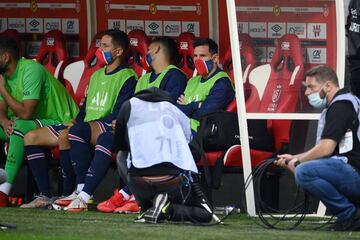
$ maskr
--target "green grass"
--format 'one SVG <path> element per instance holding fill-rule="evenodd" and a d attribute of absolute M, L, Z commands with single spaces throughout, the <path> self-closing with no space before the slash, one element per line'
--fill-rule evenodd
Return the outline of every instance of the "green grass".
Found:
<path fill-rule="evenodd" d="M 307 224 L 300 226 L 299 230 L 290 231 L 272 230 L 264 228 L 256 224 L 254 221 L 243 214 L 231 216 L 226 220 L 226 226 L 219 226 L 205 227 L 188 225 L 170 224 L 160 224 L 154 225 L 137 223 L 133 223 L 134 215 L 101 214 L 95 211 L 90 211 L 82 213 L 69 213 L 58 211 L 54 211 L 34 209 L 28 210 L 16 208 L 0 208 L 0 223 L 16 224 L 18 228 L 9 230 L 0 230 L 0 240 L 31 239 L 53 239 L 57 240 L 64 239 L 82 239 L 86 240 L 97 239 L 119 239 L 123 240 L 128 239 L 136 240 L 141 239 L 172 239 L 170 240 L 184 239 L 188 240 L 193 239 L 226 239 L 230 240 L 241 239 L 249 239 L 253 240 L 260 239 L 299 239 L 303 240 L 310 239 L 360 239 L 360 232 L 333 232 L 325 230 L 316 231 L 303 229 Z"/>

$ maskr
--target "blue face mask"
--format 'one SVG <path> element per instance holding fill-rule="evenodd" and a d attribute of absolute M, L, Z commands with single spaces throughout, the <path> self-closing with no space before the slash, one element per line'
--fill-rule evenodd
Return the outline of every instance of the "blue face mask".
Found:
<path fill-rule="evenodd" d="M 210 59 L 208 60 L 197 59 L 194 64 L 195 64 L 195 67 L 199 75 L 205 76 L 206 75 L 212 70 L 214 64 L 213 60 Z"/>
<path fill-rule="evenodd" d="M 103 50 L 103 55 L 105 59 L 107 65 L 110 65 L 113 61 L 113 57 L 111 53 L 111 51 L 106 52 L 104 51 Z"/>
<path fill-rule="evenodd" d="M 149 67 L 151 67 L 152 59 L 151 55 L 149 54 L 151 53 L 147 53 L 146 56 L 146 62 Z"/>
<path fill-rule="evenodd" d="M 321 98 L 319 92 L 315 92 L 317 93 L 313 93 L 309 95 L 308 96 L 309 104 L 315 108 L 324 108 L 326 106 L 327 102 L 325 97 L 323 98 Z"/>

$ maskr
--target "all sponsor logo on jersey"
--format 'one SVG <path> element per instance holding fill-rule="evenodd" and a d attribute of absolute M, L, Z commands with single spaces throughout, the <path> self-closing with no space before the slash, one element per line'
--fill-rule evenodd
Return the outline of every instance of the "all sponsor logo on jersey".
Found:
<path fill-rule="evenodd" d="M 261 37 L 266 38 L 267 36 L 267 26 L 266 22 L 250 22 L 249 25 L 249 35 L 252 37 Z"/>
<path fill-rule="evenodd" d="M 200 27 L 199 22 L 191 22 L 183 21 L 182 24 L 182 32 L 188 32 L 192 33 L 196 36 L 198 37 L 200 34 Z"/>
<path fill-rule="evenodd" d="M 128 33 L 133 30 L 136 29 L 144 30 L 144 21 L 138 20 L 127 20 L 126 23 L 126 29 L 127 33 Z"/>
<path fill-rule="evenodd" d="M 14 29 L 18 31 L 20 33 L 24 33 L 25 31 L 25 19 L 23 18 L 8 18 L 8 29 Z"/>
<path fill-rule="evenodd" d="M 146 28 L 145 31 L 147 35 L 152 36 L 157 36 L 162 35 L 162 21 L 145 21 Z"/>
<path fill-rule="evenodd" d="M 102 93 L 97 92 L 96 97 L 95 95 L 91 101 L 92 104 L 98 107 L 105 107 L 108 97 L 108 92 L 100 92 Z M 101 97 L 100 95 L 101 93 Z"/>
<path fill-rule="evenodd" d="M 178 36 L 180 34 L 181 28 L 181 22 L 179 21 L 164 21 L 164 35 L 167 36 Z"/>
<path fill-rule="evenodd" d="M 43 19 L 39 18 L 27 18 L 26 21 L 26 31 L 30 33 L 42 33 L 43 31 Z"/>
<path fill-rule="evenodd" d="M 268 37 L 271 38 L 278 38 L 284 35 L 285 33 L 285 23 L 268 23 Z"/>
<path fill-rule="evenodd" d="M 45 18 L 44 20 L 45 32 L 47 32 L 53 30 L 61 30 L 61 19 L 57 18 L 59 19 L 49 19 Z"/>

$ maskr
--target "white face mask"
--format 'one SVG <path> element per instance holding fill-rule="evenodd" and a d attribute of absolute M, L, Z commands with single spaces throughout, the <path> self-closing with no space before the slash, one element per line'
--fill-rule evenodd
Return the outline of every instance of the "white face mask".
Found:
<path fill-rule="evenodd" d="M 326 96 L 323 98 L 320 97 L 320 93 L 322 89 L 319 92 L 313 93 L 309 95 L 308 96 L 309 104 L 315 108 L 323 108 L 325 107 L 327 103 L 326 98 Z"/>

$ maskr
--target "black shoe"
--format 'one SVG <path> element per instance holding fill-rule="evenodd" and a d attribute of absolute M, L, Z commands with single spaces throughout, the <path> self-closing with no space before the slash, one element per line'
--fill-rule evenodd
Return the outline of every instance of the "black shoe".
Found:
<path fill-rule="evenodd" d="M 353 217 L 352 216 L 349 220 L 343 221 L 336 221 L 332 229 L 335 231 L 356 231 L 360 230 L 360 209 L 357 209 L 357 210 Z"/>
<path fill-rule="evenodd" d="M 145 212 L 140 211 L 140 213 L 138 215 L 134 220 L 135 223 L 145 223 Z"/>
<path fill-rule="evenodd" d="M 161 215 L 164 215 L 164 213 L 162 213 L 162 209 L 167 205 L 168 196 L 167 193 L 161 193 L 157 195 L 156 195 L 154 199 L 153 207 L 152 207 L 146 211 L 144 215 L 145 221 L 145 222 L 150 223 L 158 223 L 162 218 L 160 217 L 166 217 Z"/>

